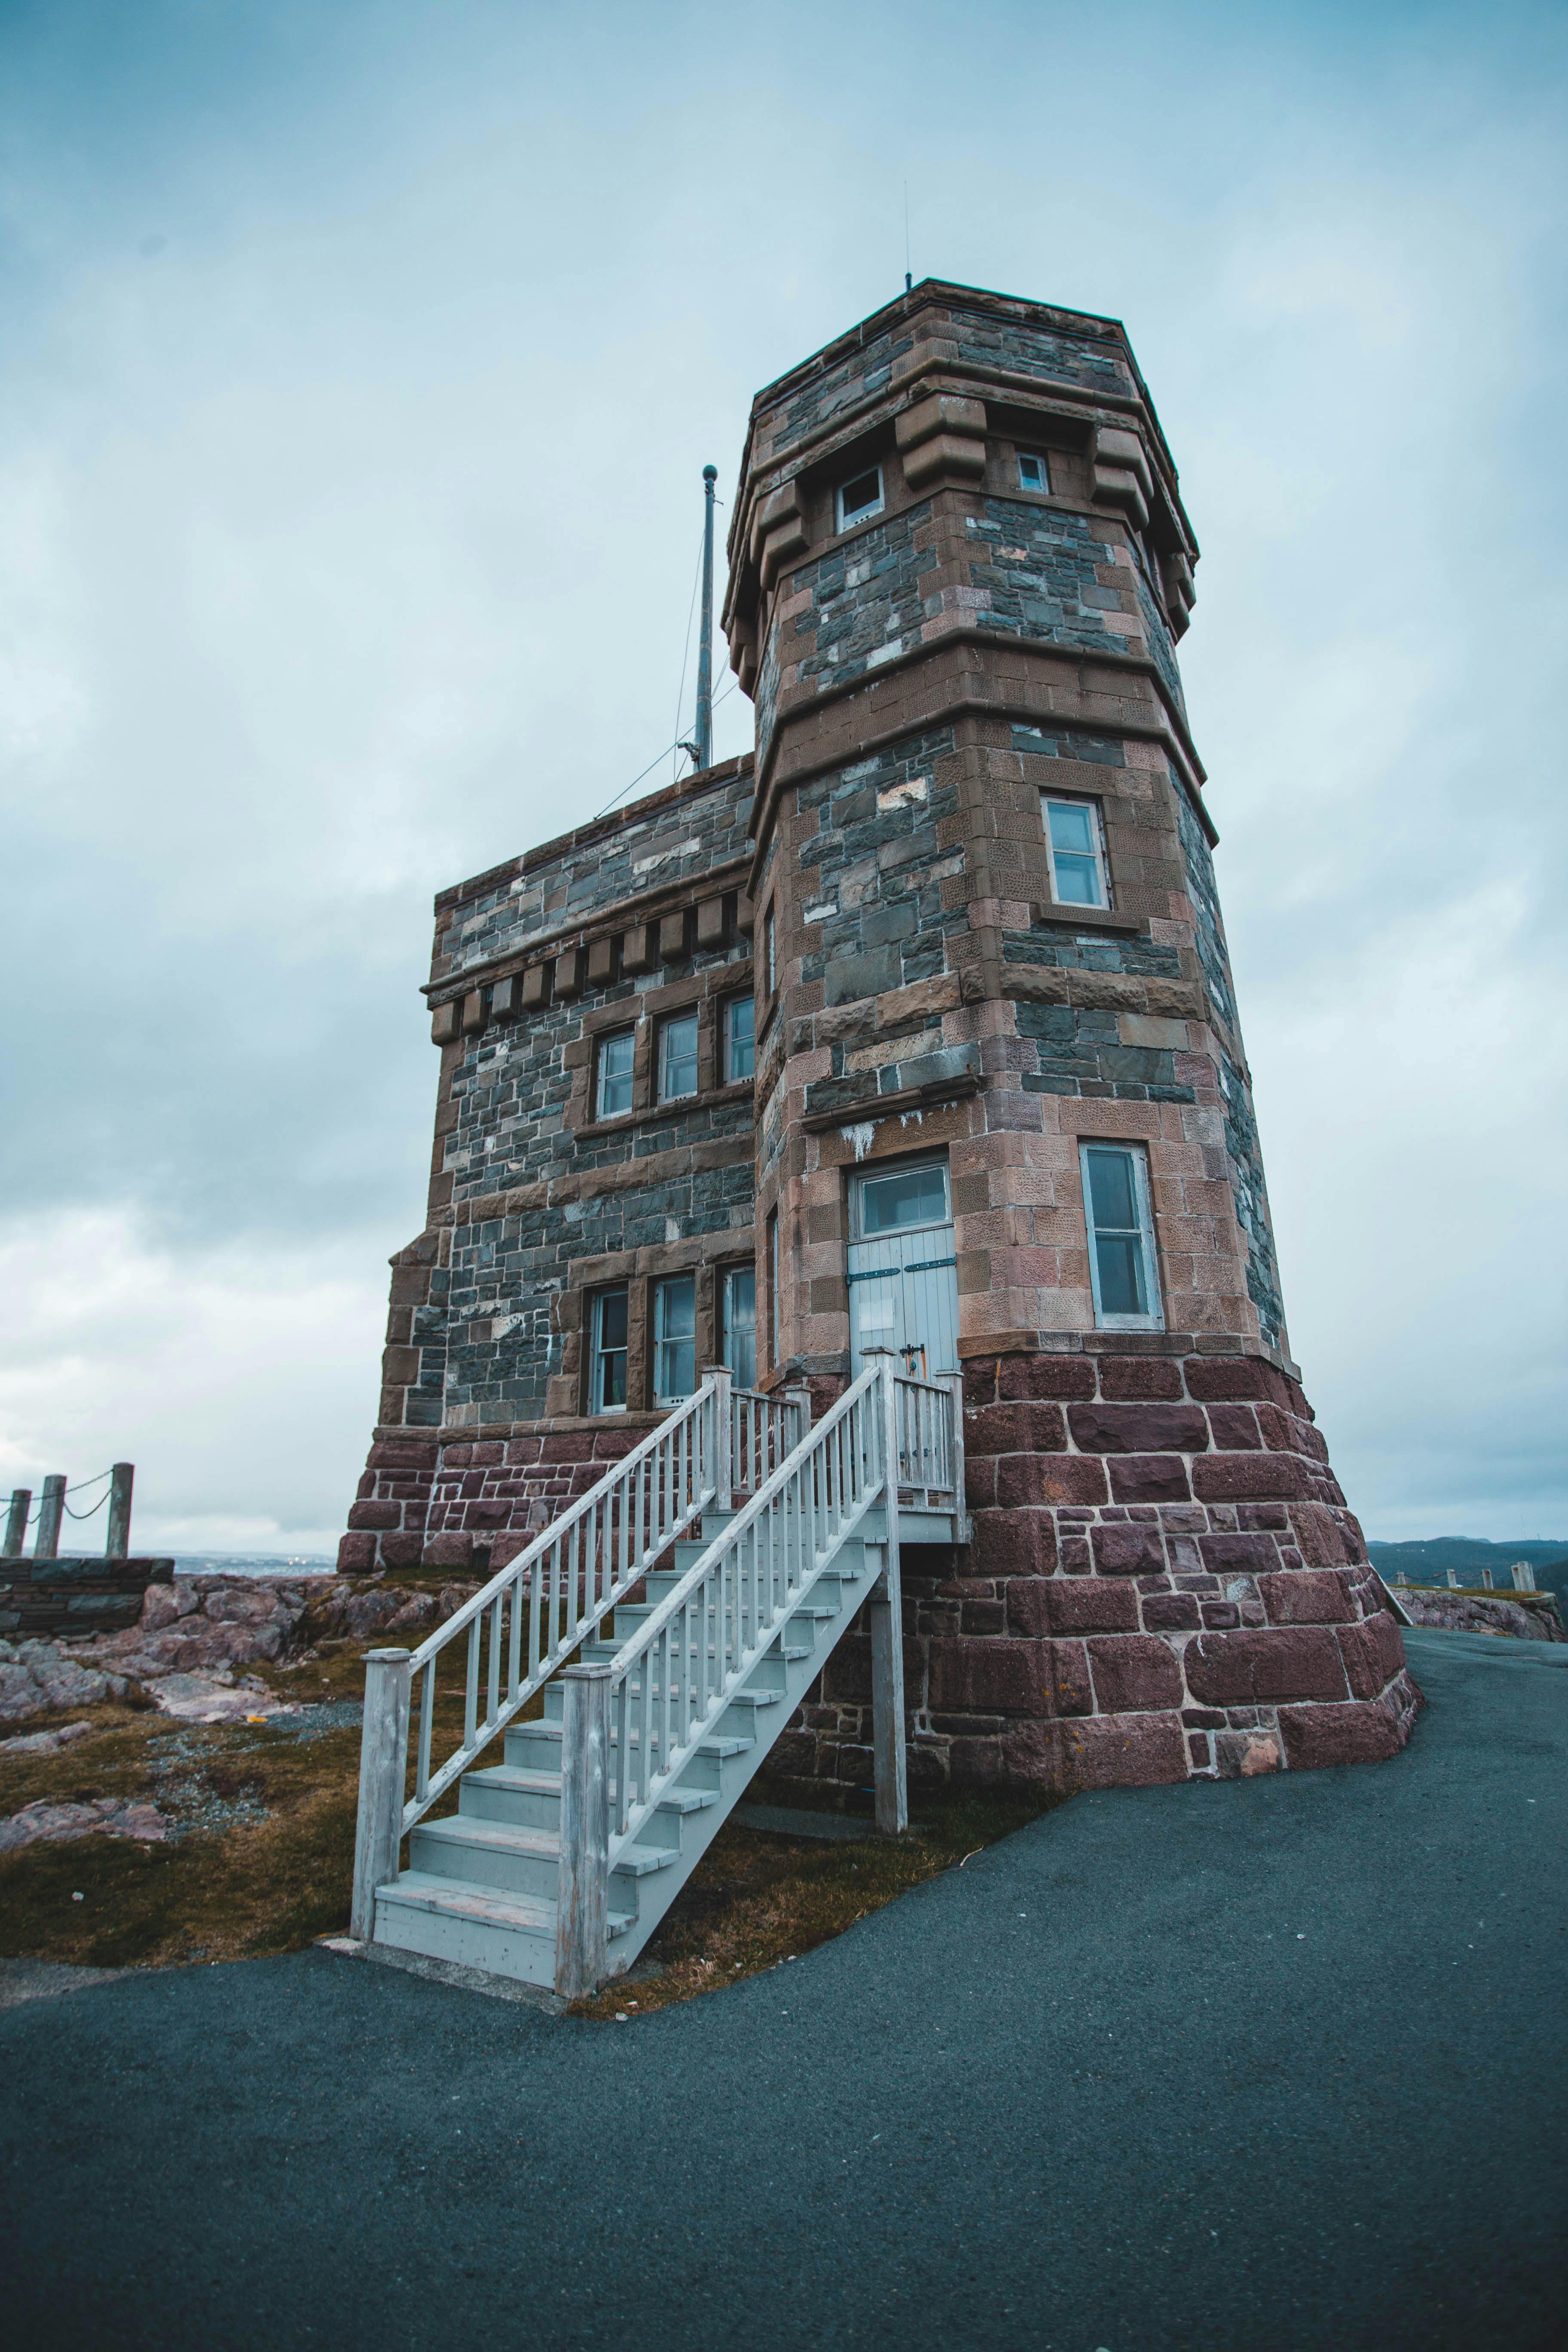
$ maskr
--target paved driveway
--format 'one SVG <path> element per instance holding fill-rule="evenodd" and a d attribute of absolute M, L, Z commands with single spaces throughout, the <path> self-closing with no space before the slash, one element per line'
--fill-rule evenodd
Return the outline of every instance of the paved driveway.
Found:
<path fill-rule="evenodd" d="M 9 2346 L 243 2352 L 284 2347 L 1051 2347 L 1060 2351 L 1558 2346 L 1564 2340 L 1564 1960 L 1568 1932 L 1568 1649 L 1417 1633 L 1409 1651 L 1430 1700 L 1409 1753 L 1386 1766 L 1082 1798 L 791 1967 L 628 2026 L 582 2026 L 326 1955 L 121 1979 L 0 2017 Z"/>

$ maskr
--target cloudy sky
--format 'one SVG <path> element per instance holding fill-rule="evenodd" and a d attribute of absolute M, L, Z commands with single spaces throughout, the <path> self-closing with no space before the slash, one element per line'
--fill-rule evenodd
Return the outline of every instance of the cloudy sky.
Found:
<path fill-rule="evenodd" d="M 138 1548 L 315 1549 L 336 1543 L 374 1411 L 388 1254 L 420 1229 L 436 1067 L 421 1003 L 433 891 L 596 812 L 674 739 L 705 460 L 728 495 L 753 390 L 900 290 L 907 183 L 913 269 L 1122 317 L 1173 446 L 1205 557 L 1184 667 L 1209 788 L 1297 1353 L 1350 1497 L 1374 1535 L 1567 1536 L 1563 1113 L 1568 1028 L 1562 683 L 1568 594 L 1563 272 L 1568 18 L 1559 7 L 1013 5 L 580 6 L 320 0 L 12 0 L 0 13 L 5 361 L 0 370 L 0 731 L 8 979 L 0 1007 L 0 1487 L 137 1461 Z M 750 707 L 733 693 L 715 722 L 721 757 L 749 741 Z"/>

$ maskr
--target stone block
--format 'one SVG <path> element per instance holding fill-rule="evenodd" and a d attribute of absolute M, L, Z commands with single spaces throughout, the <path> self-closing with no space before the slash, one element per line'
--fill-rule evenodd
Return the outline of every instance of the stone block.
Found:
<path fill-rule="evenodd" d="M 1184 1367 L 1188 1393 L 1204 1403 L 1262 1400 L 1284 1405 L 1286 1400 L 1284 1378 L 1260 1359 L 1238 1357 L 1198 1357 L 1186 1359 Z"/>
<path fill-rule="evenodd" d="M 1085 1717 L 1094 1713 L 1095 1702 L 1085 1644 L 1079 1640 L 1054 1641 L 1050 1645 L 1052 1709 L 1057 1717 Z"/>
<path fill-rule="evenodd" d="M 491 994 L 491 1016 L 498 1020 L 514 1020 L 521 1011 L 522 975 L 512 973 L 494 983 Z"/>
<path fill-rule="evenodd" d="M 1055 1525 L 1049 1511 L 1024 1509 L 1005 1510 L 983 1509 L 975 1513 L 973 1522 L 973 1556 L 979 1571 L 990 1577 L 1031 1578 L 1047 1575 L 1056 1564 Z"/>
<path fill-rule="evenodd" d="M 1186 1593 L 1154 1593 L 1147 1596 L 1142 1602 L 1142 1620 L 1144 1628 L 1151 1633 L 1170 1632 L 1196 1632 L 1200 1626 L 1199 1606 L 1194 1596 Z"/>
<path fill-rule="evenodd" d="M 1404 1745 L 1398 1717 L 1393 1711 L 1373 1701 L 1281 1708 L 1279 1720 L 1289 1767 L 1293 1770 L 1387 1760 Z"/>
<path fill-rule="evenodd" d="M 1261 1728 L 1251 1731 L 1220 1731 L 1214 1739 L 1215 1763 L 1217 1777 L 1227 1779 L 1254 1776 L 1278 1771 L 1281 1765 L 1281 1744 L 1273 1733 Z"/>
<path fill-rule="evenodd" d="M 1325 1506 L 1309 1503 L 1294 1503 L 1289 1513 L 1290 1527 L 1305 1564 L 1313 1569 L 1333 1569 L 1346 1564 L 1348 1555 L 1344 1534 L 1332 1512 Z"/>
<path fill-rule="evenodd" d="M 1108 1464 L 1111 1494 L 1119 1503 L 1181 1503 L 1190 1498 L 1187 1467 L 1178 1454 L 1110 1456 Z"/>
<path fill-rule="evenodd" d="M 613 936 L 599 938 L 589 943 L 586 952 L 586 985 L 591 988 L 608 986 L 615 978 L 616 940 Z"/>
<path fill-rule="evenodd" d="M 465 1034 L 477 1034 L 486 1026 L 486 1012 L 484 992 L 479 989 L 468 992 L 462 1001 L 460 1026 Z"/>
<path fill-rule="evenodd" d="M 357 1533 L 350 1532 L 340 1538 L 337 1559 L 338 1572 L 342 1575 L 354 1576 L 371 1573 L 375 1566 L 376 1538 L 372 1532 Z"/>
<path fill-rule="evenodd" d="M 441 1046 L 454 1042 L 458 1034 L 460 1005 L 454 1001 L 437 1006 L 432 1015 L 431 1032 L 432 1041 Z"/>
<path fill-rule="evenodd" d="M 571 949 L 557 956 L 552 967 L 552 992 L 556 999 L 565 1001 L 573 999 L 581 993 L 585 959 L 582 949 Z"/>
<path fill-rule="evenodd" d="M 541 963 L 530 967 L 522 975 L 521 1003 L 523 1011 L 536 1010 L 543 1006 L 548 998 L 552 968 L 549 963 Z"/>
<path fill-rule="evenodd" d="M 1099 1524 L 1090 1531 L 1095 1566 L 1100 1577 L 1120 1577 L 1163 1573 L 1165 1566 L 1163 1544 L 1158 1530 L 1142 1523 Z"/>
<path fill-rule="evenodd" d="M 1301 1627 L 1203 1634 L 1186 1648 L 1184 1661 L 1188 1686 L 1194 1698 L 1214 1705 L 1265 1703 L 1291 1699 L 1341 1700 L 1349 1695 L 1344 1668 L 1333 1634 L 1327 1628 Z"/>
<path fill-rule="evenodd" d="M 1095 1576 L 1053 1576 L 1035 1580 L 1016 1579 L 1007 1588 L 1008 1618 L 1015 1630 L 1035 1636 L 1065 1637 L 1095 1633 L 1137 1633 L 1140 1624 L 1137 1591 L 1130 1582 Z"/>
<path fill-rule="evenodd" d="M 660 961 L 667 961 L 682 958 L 687 951 L 687 915 L 684 909 L 662 917 L 658 925 L 658 946 Z"/>
<path fill-rule="evenodd" d="M 1176 1402 L 1184 1396 L 1180 1366 L 1168 1357 L 1105 1355 L 1099 1358 L 1100 1394 L 1108 1402 Z"/>
<path fill-rule="evenodd" d="M 1004 1400 L 1028 1398 L 1064 1401 L 1092 1398 L 1094 1391 L 1094 1365 L 1083 1356 L 1044 1353 L 1012 1355 L 1001 1360 L 997 1391 Z"/>
<path fill-rule="evenodd" d="M 416 1570 L 420 1564 L 424 1555 L 424 1537 L 418 1530 L 384 1535 L 380 1539 L 381 1559 L 387 1570 Z"/>
<path fill-rule="evenodd" d="M 349 1507 L 348 1524 L 351 1530 L 378 1531 L 398 1528 L 402 1523 L 402 1506 L 394 1502 L 374 1501 L 357 1501 Z"/>
<path fill-rule="evenodd" d="M 1296 1455 L 1264 1454 L 1216 1454 L 1198 1457 L 1192 1465 L 1192 1492 L 1197 1499 L 1210 1502 L 1241 1500 L 1294 1500 L 1310 1496 L 1310 1483 L 1305 1464 Z"/>
<path fill-rule="evenodd" d="M 901 982 L 901 959 L 896 946 L 888 946 L 871 952 L 831 958 L 824 976 L 826 1004 L 830 1007 L 887 993 Z"/>
<path fill-rule="evenodd" d="M 1105 1466 L 1098 1458 L 1063 1454 L 1013 1454 L 997 1458 L 994 1501 L 1002 1508 L 1033 1505 L 1097 1505 L 1109 1499 Z"/>
<path fill-rule="evenodd" d="M 933 1713 L 1040 1716 L 1047 1714 L 1052 1677 L 1048 1643 L 1005 1638 L 969 1639 L 959 1637 L 934 1643 L 930 1657 L 930 1706 Z"/>
<path fill-rule="evenodd" d="M 722 898 L 713 898 L 700 902 L 697 909 L 696 923 L 697 944 L 700 950 L 713 951 L 723 947 L 725 936 L 724 904 Z"/>
<path fill-rule="evenodd" d="M 1356 1613 L 1345 1576 L 1331 1571 L 1303 1569 L 1298 1571 L 1265 1573 L 1258 1577 L 1258 1589 L 1272 1625 L 1317 1624 L 1345 1624 L 1352 1622 Z"/>
<path fill-rule="evenodd" d="M 1060 1406 L 1047 1402 L 1032 1401 L 994 1404 L 965 1414 L 965 1451 L 980 1455 L 1065 1451 L 1067 1440 L 1066 1425 Z"/>
<path fill-rule="evenodd" d="M 1191 1454 L 1206 1451 L 1209 1442 L 1208 1423 L 1203 1412 L 1194 1405 L 1152 1402 L 1073 1404 L 1068 1416 L 1076 1445 L 1083 1452 L 1121 1454 L 1167 1453 Z"/>
<path fill-rule="evenodd" d="M 1262 1444 L 1256 1412 L 1249 1406 L 1215 1404 L 1210 1407 L 1208 1416 L 1215 1449 L 1222 1450 L 1258 1450 Z"/>
<path fill-rule="evenodd" d="M 1065 1783 L 1070 1788 L 1089 1789 L 1116 1786 L 1141 1786 L 1184 1780 L 1188 1777 L 1188 1759 L 1184 1734 L 1177 1713 L 1090 1717 L 1062 1725 L 1062 1757 Z"/>
<path fill-rule="evenodd" d="M 1338 1637 L 1351 1691 L 1356 1698 L 1378 1697 L 1405 1666 L 1405 1659 L 1400 1630 L 1390 1614 L 1381 1611 L 1360 1624 L 1342 1626 Z"/>
<path fill-rule="evenodd" d="M 1184 1696 L 1179 1663 L 1169 1645 L 1154 1634 L 1134 1634 L 1090 1639 L 1087 1644 L 1099 1713 L 1109 1715 L 1180 1707 Z"/>

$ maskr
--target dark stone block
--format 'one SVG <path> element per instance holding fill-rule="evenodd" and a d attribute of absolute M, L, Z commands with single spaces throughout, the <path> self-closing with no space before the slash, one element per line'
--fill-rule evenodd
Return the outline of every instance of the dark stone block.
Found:
<path fill-rule="evenodd" d="M 1152 1785 L 1184 1780 L 1188 1775 L 1188 1753 L 1178 1714 L 1136 1714 L 1120 1717 L 1096 1717 L 1062 1726 L 1064 1775 L 1069 1787 L 1087 1788 Z"/>
<path fill-rule="evenodd" d="M 1291 1770 L 1385 1760 L 1396 1754 L 1404 1743 L 1397 1714 L 1376 1702 L 1351 1703 L 1281 1708 L 1279 1720 L 1289 1766 Z"/>
<path fill-rule="evenodd" d="M 1208 1412 L 1215 1448 L 1228 1450 L 1258 1449 L 1262 1443 L 1257 1413 L 1250 1408 L 1243 1405 L 1213 1405 Z"/>
<path fill-rule="evenodd" d="M 1111 1494 L 1120 1501 L 1158 1503 L 1186 1501 L 1190 1493 L 1186 1465 L 1178 1454 L 1110 1456 L 1109 1464 Z"/>
<path fill-rule="evenodd" d="M 1092 1398 L 1095 1380 L 1093 1361 L 1082 1356 L 1044 1353 L 1012 1356 L 1000 1360 L 999 1394 L 1004 1399 L 1039 1399 L 1060 1400 Z"/>
<path fill-rule="evenodd" d="M 1171 1358 L 1108 1355 L 1099 1358 L 1100 1394 L 1109 1402 L 1174 1402 L 1182 1399 L 1183 1388 L 1180 1368 Z"/>
<path fill-rule="evenodd" d="M 1258 1578 L 1258 1589 L 1272 1625 L 1344 1624 L 1354 1621 L 1355 1610 L 1344 1574 L 1304 1568 L 1296 1571 L 1264 1573 Z"/>
<path fill-rule="evenodd" d="M 1187 1685 L 1194 1698 L 1213 1704 L 1272 1702 L 1284 1699 L 1339 1700 L 1349 1695 L 1344 1667 L 1331 1632 L 1317 1627 L 1202 1634 L 1184 1653 Z"/>
<path fill-rule="evenodd" d="M 1183 1593 L 1151 1594 L 1142 1603 L 1142 1618 L 1144 1628 L 1151 1633 L 1198 1631 L 1200 1625 L 1199 1606 L 1194 1596 Z"/>
<path fill-rule="evenodd" d="M 1059 1405 L 1032 1401 L 1003 1403 L 984 1407 L 965 1415 L 965 1453 L 993 1455 L 1065 1451 L 1067 1440 L 1066 1424 Z"/>
<path fill-rule="evenodd" d="M 1192 1492 L 1198 1500 L 1221 1501 L 1267 1499 L 1291 1500 L 1310 1498 L 1311 1486 L 1305 1464 L 1297 1455 L 1219 1454 L 1197 1457 L 1193 1463 Z"/>
<path fill-rule="evenodd" d="M 1091 1639 L 1088 1643 L 1097 1704 L 1100 1714 L 1113 1715 L 1180 1706 L 1184 1696 L 1180 1664 L 1169 1645 L 1155 1635 L 1132 1635 Z"/>
<path fill-rule="evenodd" d="M 1100 1576 L 1131 1576 L 1164 1571 L 1163 1548 L 1158 1532 L 1142 1525 L 1131 1524 L 1099 1526 L 1091 1531 L 1095 1563 Z"/>
<path fill-rule="evenodd" d="M 1112 1403 L 1101 1402 L 1072 1405 L 1067 1414 L 1076 1445 L 1083 1452 L 1121 1454 L 1177 1453 L 1194 1454 L 1207 1450 L 1210 1432 L 1205 1414 L 1196 1406 L 1152 1402 Z"/>

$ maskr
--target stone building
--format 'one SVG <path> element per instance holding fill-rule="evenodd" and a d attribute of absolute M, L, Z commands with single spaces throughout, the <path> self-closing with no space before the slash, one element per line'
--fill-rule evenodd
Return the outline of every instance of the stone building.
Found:
<path fill-rule="evenodd" d="M 1290 1360 L 1249 1078 L 1215 879 L 1214 841 L 1174 652 L 1192 610 L 1196 549 L 1160 423 L 1117 322 L 927 280 L 765 389 L 754 403 L 732 509 L 725 633 L 756 718 L 756 749 L 440 894 L 428 995 L 441 1071 L 426 1228 L 395 1260 L 379 1422 L 342 1556 L 345 1568 L 500 1563 L 717 1360 L 764 1389 L 803 1372 L 826 1400 L 876 1345 L 964 1379 L 970 1545 L 903 1558 L 910 1774 L 1050 1785 L 1166 1780 L 1384 1757 L 1404 1742 L 1416 1701 L 1398 1634 Z M 849 1637 L 773 1758 L 799 1777 L 866 1777 L 866 1645 Z"/>

